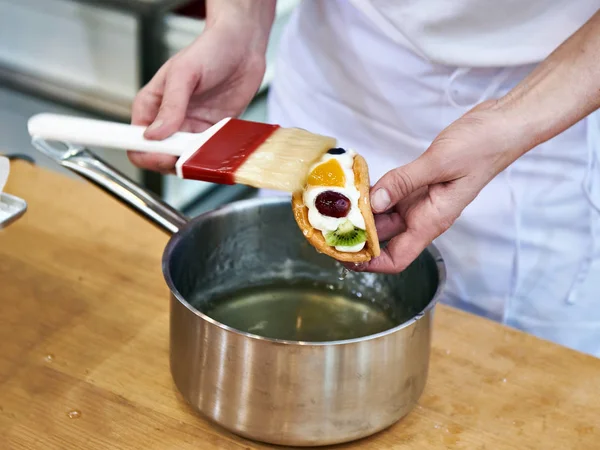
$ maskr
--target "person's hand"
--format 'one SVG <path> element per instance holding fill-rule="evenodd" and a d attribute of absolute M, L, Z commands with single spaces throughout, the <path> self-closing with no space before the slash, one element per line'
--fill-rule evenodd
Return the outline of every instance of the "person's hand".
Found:
<path fill-rule="evenodd" d="M 495 101 L 479 106 L 446 128 L 420 157 L 405 166 L 394 169 L 385 174 L 371 190 L 371 201 L 380 241 L 390 241 L 379 257 L 357 267 L 349 265 L 352 270 L 387 273 L 398 273 L 405 269 L 436 238 L 448 229 L 487 183 L 520 156 L 527 144 L 521 142 L 518 133 L 509 132 L 511 127 L 502 114 L 494 109 Z"/>
<path fill-rule="evenodd" d="M 449 228 L 489 181 L 525 153 L 557 135 L 600 108 L 600 10 L 589 21 L 554 51 L 504 97 L 481 104 L 452 124 L 439 135 L 426 152 L 410 164 L 387 173 L 376 183 L 371 192 L 372 207 L 376 215 L 376 224 L 381 241 L 391 239 L 381 255 L 358 269 L 376 272 L 395 273 L 402 271 L 437 237 Z"/>
<path fill-rule="evenodd" d="M 191 44 L 166 62 L 147 85 L 137 94 L 132 107 L 132 124 L 148 126 L 143 137 L 158 140 L 166 138 L 178 131 L 201 132 L 225 117 L 239 116 L 250 102 L 261 84 L 265 70 L 265 55 L 268 33 L 243 18 L 238 20 L 226 20 L 209 27 Z M 128 155 L 131 162 L 138 167 L 166 173 L 172 172 L 177 158 L 173 156 L 130 151 Z"/>
<path fill-rule="evenodd" d="M 419 158 L 407 165 L 393 170 L 384 175 L 371 190 L 371 201 L 380 241 L 390 241 L 378 258 L 357 267 L 352 264 L 346 265 L 348 269 L 388 273 L 401 273 L 436 238 L 448 229 L 490 180 L 525 153 L 562 132 L 600 108 L 600 10 L 588 22 L 555 50 L 505 96 L 479 105 L 445 129 Z"/>

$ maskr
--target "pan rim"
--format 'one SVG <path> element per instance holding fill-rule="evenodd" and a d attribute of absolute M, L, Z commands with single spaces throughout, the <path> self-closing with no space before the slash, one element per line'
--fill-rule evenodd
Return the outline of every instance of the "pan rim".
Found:
<path fill-rule="evenodd" d="M 436 245 L 432 243 L 423 251 L 428 252 L 435 262 L 438 275 L 438 282 L 436 291 L 427 305 L 410 319 L 396 326 L 380 332 L 361 337 L 341 340 L 323 341 L 301 341 L 271 338 L 245 332 L 224 324 L 203 313 L 192 306 L 176 288 L 170 272 L 170 263 L 174 250 L 185 237 L 189 229 L 195 227 L 199 223 L 210 219 L 210 218 L 228 214 L 235 211 L 254 208 L 267 205 L 289 205 L 289 199 L 276 197 L 270 198 L 263 197 L 237 201 L 224 205 L 202 214 L 192 219 L 182 228 L 172 235 L 163 252 L 162 261 L 162 270 L 164 278 L 172 296 L 191 313 L 210 324 L 228 332 L 250 339 L 277 345 L 306 346 L 316 347 L 350 345 L 370 341 L 388 336 L 411 326 L 420 320 L 435 307 L 439 300 L 446 282 L 446 267 L 444 259 Z"/>

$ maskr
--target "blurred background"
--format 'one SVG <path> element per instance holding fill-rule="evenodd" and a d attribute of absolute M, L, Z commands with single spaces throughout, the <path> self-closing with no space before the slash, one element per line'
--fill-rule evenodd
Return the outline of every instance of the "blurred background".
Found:
<path fill-rule="evenodd" d="M 203 31 L 205 12 L 204 0 L 0 0 L 0 154 L 20 153 L 32 156 L 39 165 L 72 177 L 76 176 L 42 156 L 31 146 L 26 124 L 29 117 L 40 112 L 53 112 L 129 123 L 131 103 L 139 88 L 145 84 L 168 58 L 192 42 Z M 134 168 L 123 152 L 93 148 L 96 153 L 117 168 L 156 193 L 173 206 L 192 216 L 230 201 L 251 196 L 253 191 L 243 186 L 219 186 L 208 183 L 180 180 L 173 176 L 164 176 Z M 266 95 L 272 75 L 274 61 L 282 29 L 299 0 L 279 0 L 267 55 L 267 69 L 261 88 L 242 118 L 258 121 L 266 121 Z"/>

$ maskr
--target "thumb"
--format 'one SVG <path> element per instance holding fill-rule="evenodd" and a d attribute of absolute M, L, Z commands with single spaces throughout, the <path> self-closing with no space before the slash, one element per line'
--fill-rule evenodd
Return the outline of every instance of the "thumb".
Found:
<path fill-rule="evenodd" d="M 183 70 L 174 65 L 167 75 L 161 104 L 157 115 L 154 121 L 146 130 L 144 134 L 144 138 L 160 140 L 164 139 L 179 131 L 184 121 L 191 96 L 197 86 L 199 74 L 192 70 Z"/>
<path fill-rule="evenodd" d="M 380 213 L 384 212 L 399 202 L 399 201 L 418 189 L 434 182 L 436 174 L 436 172 L 428 162 L 429 159 L 424 154 L 407 165 L 393 169 L 386 173 L 375 185 L 371 190 L 371 204 L 372 208 L 375 213 Z"/>
<path fill-rule="evenodd" d="M 398 273 L 406 269 L 426 248 L 430 243 L 447 230 L 460 214 L 462 202 L 453 201 L 454 196 L 445 186 L 435 185 L 417 192 L 411 201 L 410 217 L 405 218 L 408 222 L 406 228 L 390 240 L 387 246 L 383 248 L 379 257 L 373 259 L 362 268 L 362 270 L 385 273 Z M 434 197 L 438 198 L 445 197 L 441 202 L 435 203 L 427 200 L 431 191 L 435 192 Z"/>

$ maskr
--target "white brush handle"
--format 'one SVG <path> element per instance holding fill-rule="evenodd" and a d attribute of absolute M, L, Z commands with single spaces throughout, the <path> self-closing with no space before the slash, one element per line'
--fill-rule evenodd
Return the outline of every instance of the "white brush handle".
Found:
<path fill-rule="evenodd" d="M 120 123 L 70 116 L 46 113 L 33 115 L 28 122 L 28 130 L 31 137 L 85 146 L 168 154 L 178 156 L 198 148 L 196 144 L 203 139 L 203 133 L 195 133 L 179 132 L 161 141 L 144 139 L 143 134 L 146 127 L 129 125 Z"/>

